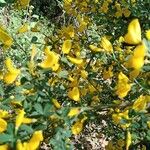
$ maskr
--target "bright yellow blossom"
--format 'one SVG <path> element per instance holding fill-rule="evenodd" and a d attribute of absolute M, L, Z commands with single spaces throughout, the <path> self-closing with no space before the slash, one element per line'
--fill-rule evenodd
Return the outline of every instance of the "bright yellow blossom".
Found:
<path fill-rule="evenodd" d="M 149 41 L 150 40 L 150 29 L 146 31 L 146 37 Z"/>
<path fill-rule="evenodd" d="M 68 56 L 67 57 L 69 60 L 70 61 L 74 64 L 79 65 L 83 63 L 83 59 L 79 58 L 75 58 Z"/>
<path fill-rule="evenodd" d="M 116 93 L 117 94 L 119 98 L 124 98 L 128 93 L 131 89 L 131 84 L 128 83 L 129 81 L 128 77 L 121 72 L 120 71 L 118 78 L 118 83 L 116 87 L 117 88 Z"/>
<path fill-rule="evenodd" d="M 129 118 L 128 114 L 129 110 L 127 110 L 123 112 L 114 113 L 112 116 L 112 118 L 115 124 L 118 124 L 124 129 L 128 128 L 130 125 L 130 123 L 128 123 L 122 124 L 121 121 L 123 119 L 129 120 Z"/>
<path fill-rule="evenodd" d="M 22 143 L 21 140 L 17 140 L 16 149 L 17 150 L 28 150 L 27 143 L 27 142 Z"/>
<path fill-rule="evenodd" d="M 126 150 L 129 150 L 129 146 L 131 145 L 132 141 L 132 136 L 130 132 L 128 131 L 127 130 L 126 141 Z"/>
<path fill-rule="evenodd" d="M 37 131 L 35 131 L 32 136 L 28 143 L 27 144 L 28 150 L 36 150 L 39 146 L 41 141 L 42 143 L 43 139 L 43 135 L 41 130 Z"/>
<path fill-rule="evenodd" d="M 96 47 L 98 46 L 93 45 L 89 45 L 89 47 L 91 50 L 91 51 L 95 52 L 99 52 L 103 51 L 103 49 Z"/>
<path fill-rule="evenodd" d="M 84 70 L 81 70 L 81 77 L 85 79 L 88 77 L 88 72 Z"/>
<path fill-rule="evenodd" d="M 72 133 L 75 135 L 79 134 L 83 129 L 83 125 L 85 121 L 87 118 L 88 117 L 84 117 L 83 119 L 76 120 L 78 121 L 76 122 L 75 123 L 71 128 Z"/>
<path fill-rule="evenodd" d="M 23 109 L 21 110 L 19 110 L 17 115 L 16 118 L 16 122 L 15 124 L 16 132 L 20 126 L 23 122 L 24 117 L 25 113 Z"/>
<path fill-rule="evenodd" d="M 78 115 L 80 113 L 80 109 L 77 107 L 73 108 L 71 108 L 68 114 L 69 117 L 72 117 Z"/>
<path fill-rule="evenodd" d="M 20 73 L 20 70 L 15 68 L 13 65 L 13 63 L 11 59 L 10 58 L 6 58 L 5 63 L 7 71 L 4 75 L 3 81 L 4 80 L 6 84 L 12 84 L 16 79 Z"/>
<path fill-rule="evenodd" d="M 37 121 L 37 119 L 32 118 L 28 118 L 24 117 L 22 123 L 24 124 L 28 124 L 33 123 Z"/>
<path fill-rule="evenodd" d="M 0 118 L 8 118 L 9 116 L 9 115 L 8 111 L 0 109 Z"/>
<path fill-rule="evenodd" d="M 136 111 L 141 111 L 146 109 L 147 102 L 145 96 L 143 96 L 141 95 L 134 103 L 132 108 Z"/>
<path fill-rule="evenodd" d="M 7 123 L 4 119 L 0 118 L 0 133 L 4 132 L 7 128 Z"/>
<path fill-rule="evenodd" d="M 65 40 L 62 46 L 62 50 L 64 54 L 68 54 L 70 52 L 72 45 L 71 40 Z"/>
<path fill-rule="evenodd" d="M 146 45 L 145 47 L 144 43 L 141 44 L 137 46 L 136 47 L 134 50 L 133 55 L 129 58 L 128 63 L 128 67 L 133 68 L 137 70 L 141 69 L 144 64 L 144 58 L 146 54 Z"/>
<path fill-rule="evenodd" d="M 73 100 L 79 102 L 80 100 L 80 95 L 79 88 L 77 87 L 73 87 L 73 89 L 71 89 L 68 93 L 68 97 Z"/>
<path fill-rule="evenodd" d="M 150 121 L 147 121 L 147 124 L 150 129 Z"/>
<path fill-rule="evenodd" d="M 45 69 L 52 69 L 54 71 L 58 70 L 59 66 L 59 62 L 57 61 L 59 61 L 59 57 L 58 54 L 54 53 L 56 52 L 50 51 L 50 49 L 51 48 L 47 47 L 45 49 L 45 60 L 44 58 L 43 62 L 40 63 L 39 66 Z"/>
<path fill-rule="evenodd" d="M 9 150 L 9 146 L 6 144 L 2 145 L 0 145 L 0 150 Z"/>
<path fill-rule="evenodd" d="M 11 45 L 13 44 L 13 38 L 11 37 L 10 36 L 7 32 L 3 27 L 0 27 L 0 43 L 1 41 L 4 45 L 4 48 L 8 48 L 12 46 Z"/>
<path fill-rule="evenodd" d="M 29 25 L 26 23 L 24 24 L 19 28 L 17 32 L 20 33 L 24 33 L 29 31 Z"/>
<path fill-rule="evenodd" d="M 111 43 L 106 37 L 102 37 L 100 44 L 103 49 L 107 52 L 113 52 L 113 47 Z"/>
<path fill-rule="evenodd" d="M 55 107 L 59 109 L 60 107 L 61 109 L 61 106 L 57 99 L 52 99 L 52 101 Z"/>
<path fill-rule="evenodd" d="M 129 44 L 139 44 L 141 41 L 141 29 L 138 19 L 135 19 L 131 21 L 128 27 L 128 31 L 126 35 L 124 37 L 125 42 Z"/>

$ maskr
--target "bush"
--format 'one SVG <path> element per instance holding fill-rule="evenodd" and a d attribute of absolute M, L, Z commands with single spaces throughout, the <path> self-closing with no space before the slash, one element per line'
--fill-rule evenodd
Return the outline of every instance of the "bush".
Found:
<path fill-rule="evenodd" d="M 51 5 L 49 10 L 59 7 L 62 13 L 58 22 L 49 23 L 43 15 L 37 14 L 37 9 L 38 1 L 32 1 L 33 6 L 29 0 L 19 0 L 14 2 L 2 1 L 1 20 L 3 27 L 0 27 L 1 57 L 0 88 L 0 97 L 1 101 L 0 108 L 0 148 L 7 149 L 15 149 L 19 150 L 26 149 L 35 150 L 40 147 L 41 143 L 45 143 L 55 150 L 59 150 L 74 149 L 74 145 L 71 139 L 81 133 L 84 128 L 85 124 L 92 123 L 97 125 L 105 121 L 106 125 L 101 131 L 109 141 L 106 150 L 133 149 L 137 149 L 141 147 L 149 149 L 150 133 L 150 120 L 149 113 L 150 91 L 149 73 L 150 69 L 149 61 L 150 53 L 150 47 L 149 2 L 145 0 L 116 1 L 106 0 L 108 1 L 71 0 L 57 1 Z M 55 11 L 48 13 L 51 19 Z"/>

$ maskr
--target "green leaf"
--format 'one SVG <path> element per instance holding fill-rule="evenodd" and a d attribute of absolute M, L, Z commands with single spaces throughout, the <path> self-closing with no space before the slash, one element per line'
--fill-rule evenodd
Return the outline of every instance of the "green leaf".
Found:
<path fill-rule="evenodd" d="M 50 109 L 51 111 L 52 105 L 50 104 L 46 104 L 44 108 L 44 116 L 49 116 L 51 114 Z"/>
<path fill-rule="evenodd" d="M 4 143 L 13 141 L 13 136 L 11 135 L 2 133 L 1 135 L 0 133 L 0 143 Z"/>
<path fill-rule="evenodd" d="M 35 131 L 29 126 L 24 124 L 23 126 L 22 124 L 19 130 L 21 130 L 25 131 L 30 134 L 31 134 Z"/>
<path fill-rule="evenodd" d="M 42 114 L 43 114 L 43 109 L 41 104 L 37 103 L 34 105 L 35 110 L 39 113 Z"/>
<path fill-rule="evenodd" d="M 0 86 L 0 95 L 3 96 L 4 95 L 4 91 L 2 86 Z"/>
<path fill-rule="evenodd" d="M 6 1 L 4 0 L 0 0 L 0 3 L 6 3 Z"/>
<path fill-rule="evenodd" d="M 68 71 L 64 70 L 62 71 L 60 71 L 58 75 L 58 77 L 63 78 L 67 78 L 68 74 Z"/>

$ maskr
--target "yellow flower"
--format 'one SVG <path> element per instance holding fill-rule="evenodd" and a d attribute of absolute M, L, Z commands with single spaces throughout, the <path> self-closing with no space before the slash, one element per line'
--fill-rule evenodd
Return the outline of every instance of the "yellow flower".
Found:
<path fill-rule="evenodd" d="M 128 67 L 133 68 L 137 70 L 140 70 L 144 64 L 144 58 L 146 54 L 146 47 L 143 42 L 142 44 L 137 46 L 134 50 L 133 55 L 129 58 L 128 63 Z"/>
<path fill-rule="evenodd" d="M 113 121 L 117 124 L 121 122 L 119 121 L 123 118 L 128 120 L 129 118 L 128 114 L 129 110 L 127 110 L 121 113 L 114 114 L 112 115 Z"/>
<path fill-rule="evenodd" d="M 28 150 L 27 146 L 27 142 L 21 143 L 21 140 L 17 140 L 16 150 Z"/>
<path fill-rule="evenodd" d="M 102 48 L 108 52 L 113 52 L 113 47 L 111 43 L 106 37 L 102 37 L 101 42 L 100 44 Z"/>
<path fill-rule="evenodd" d="M 128 131 L 127 130 L 126 141 L 126 150 L 129 150 L 129 146 L 131 145 L 132 141 L 132 136 L 130 132 Z"/>
<path fill-rule="evenodd" d="M 11 59 L 10 58 L 6 58 L 5 64 L 7 69 L 7 71 L 4 75 L 3 81 L 4 80 L 6 84 L 12 84 L 16 79 L 20 73 L 20 70 L 15 68 L 13 65 L 13 63 Z"/>
<path fill-rule="evenodd" d="M 24 117 L 22 123 L 27 124 L 33 123 L 37 121 L 37 119 L 32 118 L 28 118 Z"/>
<path fill-rule="evenodd" d="M 150 40 L 150 29 L 146 31 L 146 37 L 149 41 Z"/>
<path fill-rule="evenodd" d="M 129 44 L 139 44 L 141 41 L 141 29 L 138 19 L 135 19 L 131 21 L 128 27 L 128 31 L 126 35 L 124 37 L 124 41 Z"/>
<path fill-rule="evenodd" d="M 8 118 L 9 117 L 9 113 L 5 110 L 0 109 L 0 118 Z"/>
<path fill-rule="evenodd" d="M 104 13 L 107 13 L 109 8 L 108 9 L 109 3 L 106 1 L 104 1 L 100 10 Z"/>
<path fill-rule="evenodd" d="M 0 27 L 0 41 L 4 44 L 5 48 L 7 48 L 11 47 L 12 43 L 13 45 L 13 40 L 5 30 L 3 27 Z"/>
<path fill-rule="evenodd" d="M 74 34 L 74 29 L 73 25 L 68 25 L 70 26 L 64 27 L 60 30 L 60 34 L 61 34 L 67 39 L 73 38 L 75 33 Z"/>
<path fill-rule="evenodd" d="M 96 47 L 98 46 L 93 45 L 89 45 L 89 48 L 94 52 L 99 52 L 103 51 L 103 49 Z"/>
<path fill-rule="evenodd" d="M 80 113 L 80 109 L 77 107 L 73 108 L 71 108 L 68 114 L 69 117 L 72 117 L 78 115 Z"/>
<path fill-rule="evenodd" d="M 83 59 L 79 58 L 75 58 L 68 56 L 67 57 L 69 60 L 70 61 L 74 64 L 79 65 L 83 63 Z"/>
<path fill-rule="evenodd" d="M 84 70 L 81 70 L 81 77 L 85 79 L 88 77 L 88 72 Z"/>
<path fill-rule="evenodd" d="M 43 135 L 41 130 L 37 131 L 35 131 L 32 136 L 30 140 L 27 144 L 28 150 L 36 150 L 39 146 L 41 141 L 42 143 L 43 139 Z"/>
<path fill-rule="evenodd" d="M 133 56 L 137 58 L 142 57 L 144 57 L 146 53 L 146 47 L 144 43 L 141 44 L 135 47 L 137 48 L 134 49 Z"/>
<path fill-rule="evenodd" d="M 120 98 L 124 98 L 128 93 L 131 89 L 131 84 L 128 83 L 129 81 L 128 77 L 121 72 L 120 73 L 118 77 L 118 83 L 116 87 L 117 88 L 116 93 L 119 97 Z"/>
<path fill-rule="evenodd" d="M 43 60 L 44 61 L 40 63 L 39 66 L 45 69 L 52 69 L 54 71 L 58 70 L 59 66 L 58 60 L 59 62 L 59 58 L 58 54 L 54 53 L 56 52 L 50 51 L 49 47 L 46 47 L 45 50 L 45 54 L 46 58 Z"/>
<path fill-rule="evenodd" d="M 55 107 L 59 109 L 60 107 L 61 109 L 61 106 L 59 102 L 58 103 L 57 99 L 52 99 L 52 101 Z"/>
<path fill-rule="evenodd" d="M 82 31 L 86 30 L 88 23 L 87 22 L 83 20 L 82 23 L 81 21 L 78 29 L 78 32 L 84 32 Z"/>
<path fill-rule="evenodd" d="M 126 111 L 119 113 L 119 112 L 112 115 L 112 118 L 115 124 L 118 124 L 124 129 L 128 128 L 130 125 L 130 123 L 126 123 L 122 124 L 121 121 L 121 119 L 124 119 L 129 120 L 129 118 L 128 114 L 129 110 L 126 110 Z"/>
<path fill-rule="evenodd" d="M 93 85 L 89 84 L 88 88 L 90 92 L 91 93 L 97 92 L 96 91 L 96 89 Z"/>
<path fill-rule="evenodd" d="M 80 119 L 76 122 L 75 123 L 71 128 L 72 133 L 75 135 L 79 134 L 83 129 L 83 125 L 85 121 L 87 118 L 87 117 L 82 118 L 84 119 Z"/>
<path fill-rule="evenodd" d="M 0 145 L 0 150 L 9 150 L 9 146 L 6 144 L 2 145 Z"/>
<path fill-rule="evenodd" d="M 103 74 L 103 78 L 106 80 L 112 78 L 110 77 L 114 77 L 113 76 L 112 68 L 113 70 L 112 66 L 107 69 L 109 70 L 104 70 Z"/>
<path fill-rule="evenodd" d="M 131 11 L 127 8 L 123 8 L 123 10 L 122 11 L 125 17 L 129 17 L 131 13 Z"/>
<path fill-rule="evenodd" d="M 62 50 L 64 54 L 68 54 L 70 52 L 72 45 L 71 40 L 65 40 L 62 46 Z"/>
<path fill-rule="evenodd" d="M 68 97 L 73 100 L 79 102 L 80 100 L 80 93 L 78 87 L 73 87 L 73 89 L 68 92 Z"/>
<path fill-rule="evenodd" d="M 16 118 L 16 122 L 15 124 L 16 132 L 20 126 L 23 122 L 24 117 L 25 113 L 24 110 L 19 110 L 17 115 Z"/>
<path fill-rule="evenodd" d="M 7 128 L 7 123 L 4 119 L 0 118 L 0 133 L 4 132 Z"/>
<path fill-rule="evenodd" d="M 147 124 L 150 129 L 150 121 L 147 121 Z"/>
<path fill-rule="evenodd" d="M 24 24 L 19 28 L 17 32 L 20 33 L 24 33 L 29 31 L 29 25 L 26 23 Z"/>
<path fill-rule="evenodd" d="M 30 1 L 31 0 L 17 0 L 17 2 L 21 8 L 25 8 L 29 5 Z"/>
<path fill-rule="evenodd" d="M 141 111 L 146 109 L 147 100 L 146 100 L 145 96 L 143 96 L 141 95 L 134 103 L 132 107 L 135 111 Z"/>
<path fill-rule="evenodd" d="M 130 73 L 130 79 L 133 80 L 134 79 L 139 75 L 140 71 L 141 70 L 136 69 L 134 71 L 133 69 Z"/>

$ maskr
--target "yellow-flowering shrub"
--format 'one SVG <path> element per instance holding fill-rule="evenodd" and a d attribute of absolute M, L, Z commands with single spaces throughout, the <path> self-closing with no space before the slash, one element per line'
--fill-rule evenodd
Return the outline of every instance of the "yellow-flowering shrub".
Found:
<path fill-rule="evenodd" d="M 63 13 L 60 20 L 60 25 L 56 24 L 50 25 L 42 19 L 40 15 L 35 15 L 33 10 L 32 1 L 28 0 L 18 0 L 10 5 L 4 7 L 9 8 L 12 16 L 8 25 L 0 28 L 1 59 L 0 69 L 0 149 L 35 150 L 39 148 L 44 143 L 56 150 L 74 149 L 75 146 L 71 140 L 73 136 L 77 136 L 82 133 L 86 124 L 93 123 L 100 126 L 103 119 L 107 125 L 100 131 L 105 135 L 108 140 L 108 144 L 105 150 L 128 150 L 134 147 L 145 146 L 150 142 L 150 119 L 149 114 L 150 92 L 150 60 L 150 40 L 149 32 L 150 26 L 145 17 L 149 15 L 142 12 L 148 12 L 145 2 L 140 3 L 138 1 L 98 0 L 93 1 L 87 0 L 65 0 L 60 2 Z M 16 14 L 19 14 L 16 23 L 14 17 Z M 145 7 L 145 11 L 138 12 Z"/>

